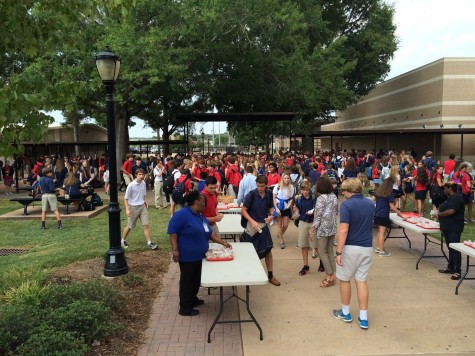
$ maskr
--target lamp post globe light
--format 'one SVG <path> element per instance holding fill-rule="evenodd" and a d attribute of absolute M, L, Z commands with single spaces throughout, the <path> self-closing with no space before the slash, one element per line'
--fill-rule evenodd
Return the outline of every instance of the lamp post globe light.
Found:
<path fill-rule="evenodd" d="M 118 76 L 120 67 L 120 61 L 118 56 L 107 48 L 95 56 L 96 66 L 105 88 L 106 94 L 107 124 L 108 146 L 110 194 L 110 200 L 108 212 L 109 216 L 109 248 L 106 253 L 106 260 L 104 270 L 104 275 L 110 277 L 120 276 L 128 273 L 128 268 L 124 252 L 121 246 L 120 208 L 118 200 L 117 171 L 116 148 L 116 136 L 114 114 L 114 106 L 113 95 L 115 82 Z"/>

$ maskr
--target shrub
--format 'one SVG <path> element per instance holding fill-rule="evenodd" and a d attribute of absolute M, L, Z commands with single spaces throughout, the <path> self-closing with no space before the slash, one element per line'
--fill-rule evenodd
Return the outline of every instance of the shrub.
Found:
<path fill-rule="evenodd" d="M 23 268 L 14 267 L 9 273 L 0 274 L 0 292 L 4 292 L 8 289 L 18 287 L 23 283 L 29 281 L 38 281 L 40 285 L 45 283 L 47 278 L 43 269 L 32 270 L 34 271 Z"/>
<path fill-rule="evenodd" d="M 52 355 L 82 356 L 88 350 L 88 346 L 83 339 L 70 332 L 56 329 L 49 326 L 43 325 L 32 330 L 30 338 L 23 344 L 16 349 L 16 352 L 21 355 L 37 356 Z"/>
<path fill-rule="evenodd" d="M 54 307 L 60 305 L 65 305 L 80 299 L 85 299 L 93 301 L 99 301 L 114 311 L 119 311 L 125 306 L 125 300 L 122 294 L 117 291 L 105 281 L 101 280 L 93 280 L 91 281 L 74 283 L 69 285 L 53 286 L 47 290 L 43 297 L 42 303 L 41 307 Z"/>
<path fill-rule="evenodd" d="M 122 281 L 123 285 L 127 287 L 136 287 L 144 285 L 144 281 L 143 277 L 133 273 L 128 273 L 127 275 L 123 276 Z"/>
<path fill-rule="evenodd" d="M 74 332 L 74 334 L 83 338 L 89 343 L 100 338 L 105 336 L 110 332 L 118 328 L 111 322 L 111 309 L 100 302 L 81 299 L 62 307 L 56 308 L 49 313 L 48 319 L 45 323 L 58 330 Z"/>
<path fill-rule="evenodd" d="M 42 296 L 45 292 L 48 286 L 41 285 L 39 281 L 35 280 L 33 281 L 29 281 L 23 282 L 20 286 L 11 288 L 5 292 L 1 299 L 6 302 L 12 304 L 32 304 L 37 305 L 41 302 Z"/>
<path fill-rule="evenodd" d="M 123 297 L 110 286 L 103 281 L 84 282 L 63 286 L 48 286 L 41 292 L 34 294 L 37 299 L 37 303 L 26 303 L 24 298 L 11 298 L 12 303 L 0 305 L 0 355 L 9 354 L 46 355 L 81 355 L 90 343 L 101 338 L 120 328 L 112 322 L 113 318 L 112 307 L 118 310 L 122 304 Z"/>
<path fill-rule="evenodd" d="M 31 333 L 32 329 L 40 325 L 43 318 L 43 313 L 40 309 L 33 305 L 27 304 L 5 304 L 0 307 L 0 355 L 8 354 L 8 352 L 16 349 L 20 345 L 27 341 Z"/>

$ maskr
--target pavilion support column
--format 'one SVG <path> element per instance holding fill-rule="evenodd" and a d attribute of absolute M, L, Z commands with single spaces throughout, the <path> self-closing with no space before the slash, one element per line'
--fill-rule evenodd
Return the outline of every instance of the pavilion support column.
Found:
<path fill-rule="evenodd" d="M 305 136 L 303 137 L 302 138 L 302 152 L 308 153 L 310 154 L 314 154 L 314 141 L 313 137 Z"/>

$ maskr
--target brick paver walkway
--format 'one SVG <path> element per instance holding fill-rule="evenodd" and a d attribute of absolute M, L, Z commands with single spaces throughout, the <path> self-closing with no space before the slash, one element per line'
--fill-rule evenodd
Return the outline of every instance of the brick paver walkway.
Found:
<path fill-rule="evenodd" d="M 199 316 L 185 317 L 178 314 L 179 304 L 179 267 L 177 263 L 171 263 L 169 270 L 164 278 L 162 290 L 157 299 L 154 303 L 146 336 L 145 344 L 139 349 L 138 356 L 159 355 L 175 356 L 182 355 L 190 356 L 219 355 L 239 356 L 243 354 L 240 324 L 217 324 L 211 335 L 211 343 L 207 343 L 207 337 L 208 331 L 219 311 L 219 289 L 211 289 L 209 296 L 207 289 L 201 289 L 198 296 L 205 301 L 204 305 L 197 308 L 200 312 Z M 222 320 L 237 320 L 240 307 L 244 307 L 243 303 L 238 308 L 236 297 L 225 304 Z M 230 296 L 232 292 L 231 288 L 224 288 L 224 295 L 225 299 Z"/>

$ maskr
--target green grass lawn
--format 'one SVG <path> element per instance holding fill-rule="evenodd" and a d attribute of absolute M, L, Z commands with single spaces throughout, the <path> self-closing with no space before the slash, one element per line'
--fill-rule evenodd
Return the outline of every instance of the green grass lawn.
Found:
<path fill-rule="evenodd" d="M 4 221 L 0 224 L 0 248 L 26 248 L 30 250 L 21 254 L 0 257 L 0 293 L 11 287 L 19 286 L 23 282 L 30 279 L 44 280 L 50 272 L 56 268 L 78 261 L 104 256 L 109 246 L 108 231 L 108 213 L 105 211 L 92 219 L 86 220 L 63 219 L 63 230 L 57 230 L 55 220 L 47 219 L 47 231 L 40 231 L 40 220 Z M 169 217 L 168 209 L 160 210 L 150 206 L 149 211 L 150 225 L 152 240 L 164 251 L 170 250 L 168 236 L 166 232 Z M 142 251 L 148 248 L 140 224 L 128 236 L 129 247 L 126 252 Z M 0 204 L 0 215 L 20 208 L 18 203 L 1 199 Z M 126 220 L 125 212 L 121 212 L 121 229 L 125 228 Z"/>

